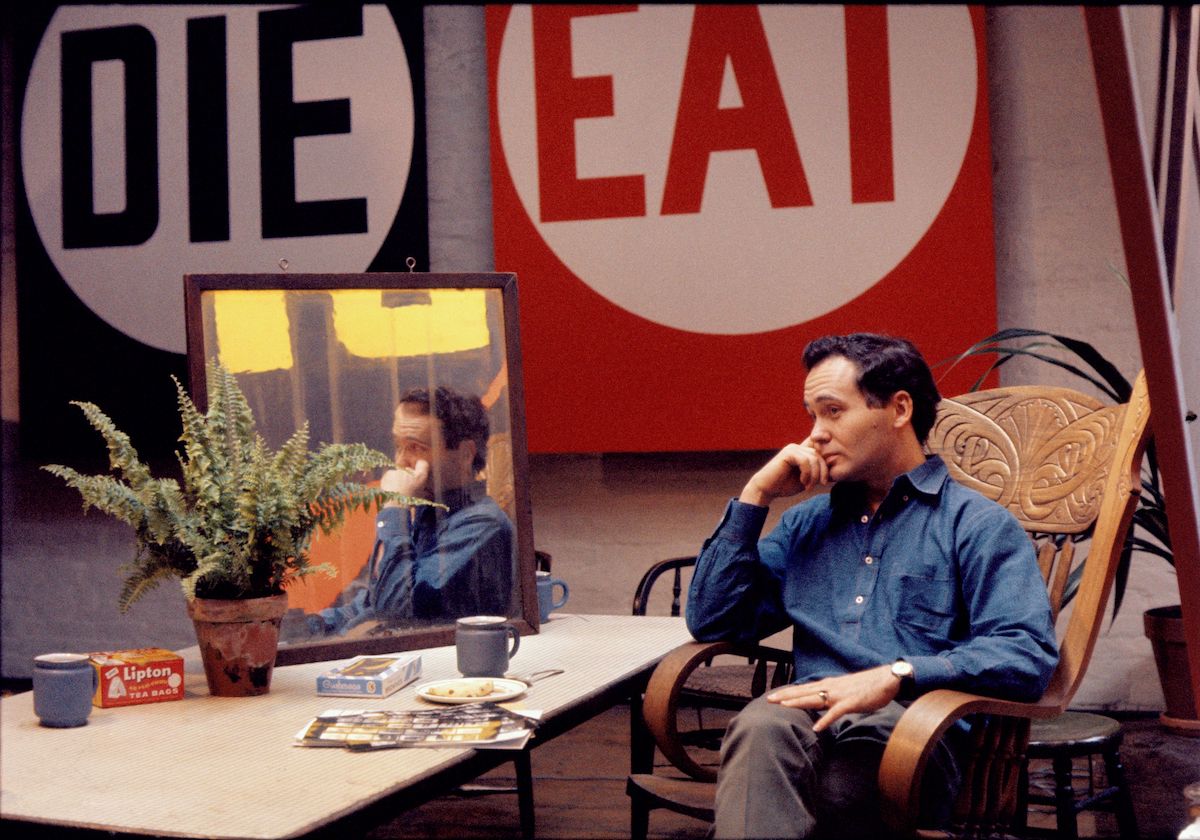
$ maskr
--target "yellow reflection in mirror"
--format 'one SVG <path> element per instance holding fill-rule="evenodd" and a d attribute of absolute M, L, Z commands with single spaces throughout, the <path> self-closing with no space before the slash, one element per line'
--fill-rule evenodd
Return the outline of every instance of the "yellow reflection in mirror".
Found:
<path fill-rule="evenodd" d="M 403 357 L 464 351 L 489 346 L 490 338 L 486 317 L 485 289 L 431 289 L 413 296 L 413 304 L 385 307 L 379 290 L 340 290 L 333 293 L 335 334 L 352 355 L 369 358 Z"/>
<path fill-rule="evenodd" d="M 465 351 L 489 346 L 491 339 L 487 322 L 486 289 L 429 289 L 416 293 L 361 289 L 328 292 L 333 301 L 333 327 L 336 337 L 352 355 L 365 358 L 390 358 Z M 214 316 L 220 361 L 234 373 L 247 373 L 292 368 L 293 358 L 285 297 L 287 290 L 224 291 L 213 298 Z M 384 304 L 384 295 L 411 297 L 413 303 L 393 306 Z"/>
<path fill-rule="evenodd" d="M 283 290 L 245 291 L 227 291 L 213 296 L 215 326 L 220 360 L 232 373 L 243 373 L 292 368 L 293 360 Z"/>

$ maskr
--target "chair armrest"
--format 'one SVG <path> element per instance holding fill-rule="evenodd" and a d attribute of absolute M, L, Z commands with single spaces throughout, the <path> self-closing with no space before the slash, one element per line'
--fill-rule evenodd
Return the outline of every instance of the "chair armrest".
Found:
<path fill-rule="evenodd" d="M 889 739 L 882 758 L 878 776 L 882 815 L 886 823 L 905 837 L 915 834 L 919 817 L 922 779 L 927 762 L 937 742 L 952 725 L 966 715 L 979 713 L 1031 719 L 1049 718 L 1061 713 L 1062 706 L 1045 698 L 1037 703 L 1021 703 L 941 688 L 920 696 L 902 715 Z"/>
<path fill-rule="evenodd" d="M 643 702 L 643 714 L 646 724 L 658 747 L 674 766 L 691 777 L 701 781 L 716 781 L 716 772 L 697 763 L 687 752 L 679 738 L 677 716 L 680 693 L 692 672 L 718 655 L 729 654 L 778 663 L 791 663 L 791 653 L 766 646 L 725 642 L 689 642 L 678 647 L 661 660 L 650 677 Z"/>

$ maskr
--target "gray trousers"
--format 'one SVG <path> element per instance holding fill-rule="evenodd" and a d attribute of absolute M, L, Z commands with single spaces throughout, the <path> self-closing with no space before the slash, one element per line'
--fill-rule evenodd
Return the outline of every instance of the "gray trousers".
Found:
<path fill-rule="evenodd" d="M 811 728 L 819 714 L 769 703 L 763 696 L 751 701 L 732 721 L 722 745 L 715 810 L 715 838 L 771 838 L 778 837 L 877 838 L 889 835 L 880 817 L 877 773 L 886 741 L 906 707 L 895 701 L 874 712 L 845 715 L 819 735 Z M 960 780 L 954 747 L 944 739 L 934 753 L 924 780 L 922 797 L 928 817 L 935 822 L 947 818 Z"/>

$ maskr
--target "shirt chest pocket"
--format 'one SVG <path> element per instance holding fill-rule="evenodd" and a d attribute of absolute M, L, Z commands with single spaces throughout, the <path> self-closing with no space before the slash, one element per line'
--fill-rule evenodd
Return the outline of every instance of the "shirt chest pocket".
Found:
<path fill-rule="evenodd" d="M 894 614 L 899 622 L 924 631 L 933 631 L 943 638 L 948 638 L 956 613 L 957 583 L 952 571 L 942 566 L 924 565 L 916 565 L 894 571 L 888 578 L 887 583 L 889 597 L 895 608 Z"/>

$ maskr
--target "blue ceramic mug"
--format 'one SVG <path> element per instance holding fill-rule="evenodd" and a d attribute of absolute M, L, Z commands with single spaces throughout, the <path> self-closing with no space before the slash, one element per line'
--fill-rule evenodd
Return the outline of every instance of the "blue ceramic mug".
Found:
<path fill-rule="evenodd" d="M 473 616 L 457 619 L 455 635 L 458 671 L 465 677 L 501 677 L 506 673 L 510 658 L 517 652 L 521 638 L 516 627 L 501 616 Z"/>
<path fill-rule="evenodd" d="M 76 727 L 85 725 L 92 709 L 92 700 L 98 684 L 98 671 L 93 666 L 88 655 L 71 653 L 51 653 L 35 657 L 33 676 L 34 709 L 43 726 L 59 728 Z"/>

